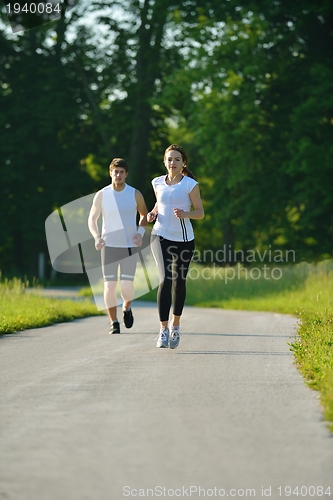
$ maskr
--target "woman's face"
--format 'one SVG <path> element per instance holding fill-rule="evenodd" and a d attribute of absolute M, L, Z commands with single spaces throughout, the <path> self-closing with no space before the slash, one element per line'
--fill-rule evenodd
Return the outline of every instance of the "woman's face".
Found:
<path fill-rule="evenodd" d="M 168 171 L 168 173 L 171 177 L 175 177 L 178 173 L 179 174 L 183 167 L 184 166 L 182 157 L 181 153 L 176 150 L 169 150 L 166 154 L 165 156 L 164 163 Z"/>

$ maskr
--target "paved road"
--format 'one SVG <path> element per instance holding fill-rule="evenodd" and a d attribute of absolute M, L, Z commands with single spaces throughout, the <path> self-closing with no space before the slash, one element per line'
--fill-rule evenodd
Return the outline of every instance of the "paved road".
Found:
<path fill-rule="evenodd" d="M 330 499 L 316 487 L 333 488 L 333 440 L 323 420 L 316 392 L 307 388 L 294 366 L 288 343 L 294 337 L 296 321 L 293 317 L 278 314 L 193 308 L 186 308 L 182 324 L 184 333 L 178 350 L 156 349 L 154 339 L 158 322 L 155 307 L 145 306 L 135 308 L 135 326 L 119 335 L 108 336 L 106 316 L 96 317 L 0 337 L 1 403 L 0 500 L 118 500 L 129 497 L 169 498 L 173 495 L 184 498 L 223 497 L 244 498 L 316 498 Z M 299 495 L 286 496 L 284 487 L 299 487 Z"/>

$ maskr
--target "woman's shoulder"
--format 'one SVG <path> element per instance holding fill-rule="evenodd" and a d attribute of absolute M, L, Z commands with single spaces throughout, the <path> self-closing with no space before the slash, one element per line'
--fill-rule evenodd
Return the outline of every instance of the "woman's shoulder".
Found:
<path fill-rule="evenodd" d="M 160 176 L 153 178 L 151 182 L 154 187 L 161 184 L 164 184 L 165 175 L 161 175 L 163 176 Z"/>
<path fill-rule="evenodd" d="M 198 184 L 198 182 L 194 179 L 190 177 L 186 176 L 185 175 L 182 181 L 183 182 L 184 182 L 188 190 L 189 188 L 190 192 L 194 187 L 194 186 Z"/>

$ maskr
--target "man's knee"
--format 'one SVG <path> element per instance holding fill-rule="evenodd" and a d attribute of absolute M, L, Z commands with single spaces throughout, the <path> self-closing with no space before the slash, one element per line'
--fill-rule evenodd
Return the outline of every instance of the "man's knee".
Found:
<path fill-rule="evenodd" d="M 121 292 L 121 294 L 124 300 L 128 301 L 132 301 L 134 297 L 134 288 L 133 281 L 125 280 L 120 280 Z"/>
<path fill-rule="evenodd" d="M 120 282 L 121 287 L 128 288 L 132 288 L 134 287 L 133 280 L 129 280 L 121 279 Z"/>
<path fill-rule="evenodd" d="M 116 288 L 117 284 L 117 281 L 104 281 L 104 290 L 107 292 L 114 292 Z"/>
<path fill-rule="evenodd" d="M 116 290 L 117 282 L 115 281 L 105 281 L 104 284 L 104 299 L 105 305 L 108 309 L 109 308 L 117 307 L 117 299 Z"/>
<path fill-rule="evenodd" d="M 133 293 L 134 289 L 134 286 L 133 281 L 129 280 L 120 280 L 120 286 L 123 293 Z"/>

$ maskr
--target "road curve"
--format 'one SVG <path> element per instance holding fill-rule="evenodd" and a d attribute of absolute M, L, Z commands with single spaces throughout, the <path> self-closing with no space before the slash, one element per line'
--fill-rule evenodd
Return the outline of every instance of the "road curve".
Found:
<path fill-rule="evenodd" d="M 115 500 L 138 497 L 223 498 L 320 498 L 329 500 L 328 487 L 333 495 L 333 440 L 323 420 L 317 393 L 307 387 L 294 365 L 288 344 L 295 336 L 296 319 L 291 316 L 271 313 L 194 308 L 187 307 L 183 316 L 181 344 L 177 350 L 156 349 L 154 338 L 157 334 L 158 320 L 155 306 L 136 303 L 134 328 L 127 330 L 123 327 L 120 335 L 108 335 L 107 316 L 89 318 L 0 337 L 1 394 L 0 419 L 1 442 L 0 455 L 0 500 Z"/>

